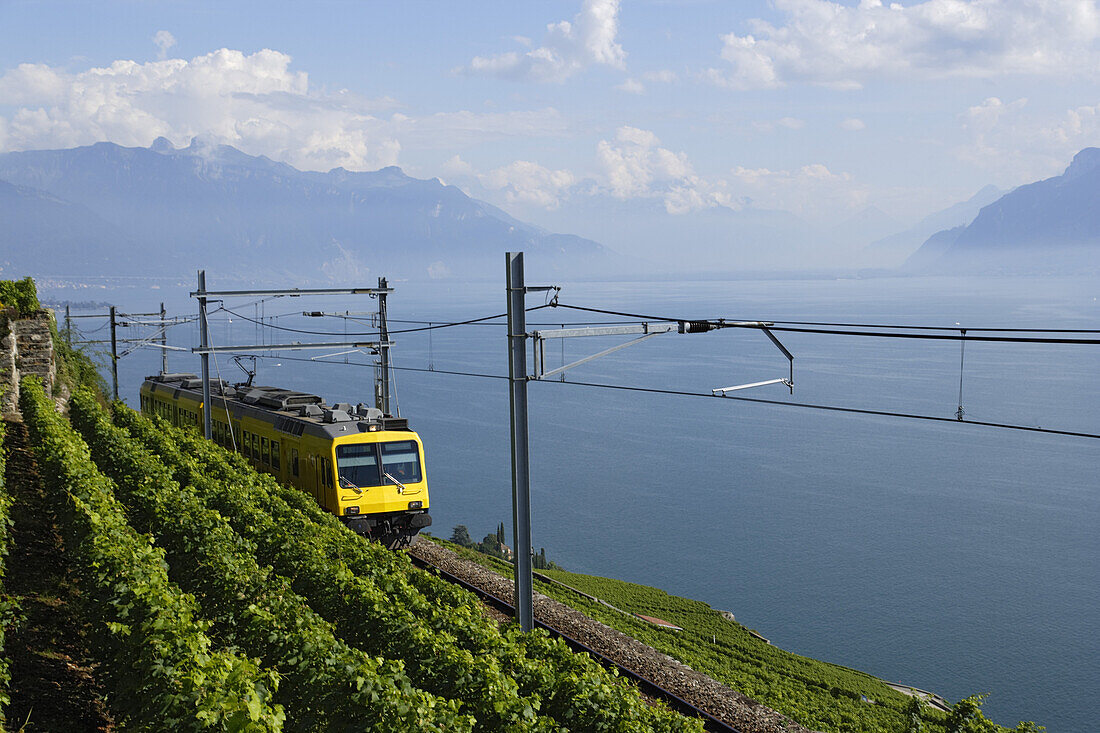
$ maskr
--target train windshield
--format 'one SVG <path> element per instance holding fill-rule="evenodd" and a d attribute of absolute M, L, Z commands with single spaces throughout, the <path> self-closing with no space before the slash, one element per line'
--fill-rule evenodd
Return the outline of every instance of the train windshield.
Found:
<path fill-rule="evenodd" d="M 397 442 L 340 445 L 336 446 L 337 468 L 341 487 L 367 487 L 391 484 L 389 480 L 384 479 L 379 467 L 402 484 L 416 483 L 422 480 L 422 476 L 418 447 L 415 441 L 395 441 Z"/>

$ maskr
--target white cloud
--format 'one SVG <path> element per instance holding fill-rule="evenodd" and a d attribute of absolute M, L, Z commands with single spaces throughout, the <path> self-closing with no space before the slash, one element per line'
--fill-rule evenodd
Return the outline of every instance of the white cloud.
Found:
<path fill-rule="evenodd" d="M 621 91 L 634 94 L 643 94 L 645 91 L 645 86 L 639 81 L 633 78 L 629 78 L 622 83 L 616 86 L 615 88 Z"/>
<path fill-rule="evenodd" d="M 549 24 L 542 45 L 523 53 L 508 52 L 489 57 L 476 57 L 460 71 L 471 74 L 493 76 L 512 80 L 560 83 L 587 67 L 598 63 L 620 69 L 625 68 L 625 52 L 615 40 L 618 27 L 619 0 L 584 0 L 581 10 L 572 20 Z"/>
<path fill-rule="evenodd" d="M 158 59 L 162 60 L 166 59 L 169 50 L 177 44 L 175 37 L 169 31 L 163 30 L 159 30 L 154 35 L 152 39 L 154 43 L 158 48 Z"/>
<path fill-rule="evenodd" d="M 816 221 L 834 220 L 840 215 L 867 206 L 870 191 L 856 182 L 851 174 L 831 172 L 824 164 L 809 164 L 793 170 L 772 170 L 765 168 L 752 169 L 740 166 L 733 168 L 728 186 L 732 196 L 739 200 L 752 203 L 754 207 L 768 209 L 785 209 Z"/>
<path fill-rule="evenodd" d="M 504 190 L 507 202 L 532 204 L 549 209 L 558 208 L 562 198 L 577 180 L 568 170 L 551 170 L 533 162 L 520 160 L 478 176 L 479 180 L 484 187 L 491 190 Z"/>
<path fill-rule="evenodd" d="M 625 126 L 619 128 L 614 142 L 605 140 L 599 142 L 597 146 L 597 160 L 603 175 L 613 196 L 622 199 L 653 195 L 653 184 L 669 184 L 691 176 L 693 172 L 684 153 L 675 153 L 659 146 L 659 140 L 653 132 Z"/>
<path fill-rule="evenodd" d="M 223 49 L 188 60 L 170 59 L 141 64 L 119 60 L 106 67 L 73 72 L 38 64 L 23 64 L 0 76 L 0 104 L 16 108 L 7 118 L 0 115 L 0 150 L 73 147 L 105 140 L 128 146 L 147 146 L 159 135 L 183 145 L 196 135 L 237 147 L 250 154 L 263 154 L 304 169 L 323 170 L 338 166 L 360 171 L 395 164 L 405 144 L 419 148 L 454 147 L 475 142 L 519 136 L 560 136 L 567 125 L 555 109 L 483 114 L 463 110 L 416 116 L 390 112 L 397 104 L 391 99 L 369 100 L 344 90 L 333 93 L 311 90 L 307 74 L 292 70 L 290 56 L 270 49 L 250 54 Z"/>
<path fill-rule="evenodd" d="M 677 81 L 678 77 L 676 73 L 670 70 L 660 70 L 656 71 L 646 72 L 642 74 L 642 80 L 655 83 L 664 83 L 669 84 Z"/>
<path fill-rule="evenodd" d="M 441 171 L 444 175 L 451 176 L 464 177 L 476 175 L 471 164 L 464 160 L 458 155 L 454 155 L 443 164 Z"/>
<path fill-rule="evenodd" d="M 790 130 L 796 130 L 804 128 L 806 123 L 804 119 L 789 117 L 785 117 L 774 120 L 763 120 L 752 122 L 754 128 L 762 132 L 773 132 L 778 128 L 782 128 Z"/>
<path fill-rule="evenodd" d="M 855 118 L 846 118 L 840 123 L 840 127 L 845 130 L 852 131 L 857 131 L 865 129 L 866 125 L 861 119 Z"/>
<path fill-rule="evenodd" d="M 928 0 L 907 5 L 868 0 L 851 7 L 827 0 L 774 0 L 774 7 L 785 16 L 783 24 L 774 25 L 758 18 L 748 21 L 752 34 L 724 34 L 721 56 L 730 66 L 708 69 L 703 76 L 717 84 L 735 89 L 777 88 L 790 83 L 814 83 L 841 89 L 859 88 L 866 80 L 883 77 L 990 77 L 1003 74 L 1046 75 L 1091 75 L 1100 70 L 1100 11 L 1095 0 Z"/>
<path fill-rule="evenodd" d="M 597 163 L 601 172 L 602 183 L 613 197 L 621 199 L 644 198 L 660 198 L 669 214 L 678 215 L 705 208 L 724 206 L 735 208 L 739 204 L 727 193 L 725 181 L 711 181 L 696 174 L 685 153 L 672 151 L 660 146 L 660 142 L 654 132 L 627 126 L 618 129 L 614 141 L 603 140 L 597 144 Z"/>
<path fill-rule="evenodd" d="M 999 186 L 1008 187 L 1060 174 L 1075 154 L 1085 147 L 1097 145 L 1100 140 L 1100 103 L 1080 106 L 1056 112 L 1032 110 L 1026 97 L 1007 102 L 995 97 L 990 97 L 966 110 L 958 117 L 968 141 L 954 150 L 959 160 L 987 171 Z"/>

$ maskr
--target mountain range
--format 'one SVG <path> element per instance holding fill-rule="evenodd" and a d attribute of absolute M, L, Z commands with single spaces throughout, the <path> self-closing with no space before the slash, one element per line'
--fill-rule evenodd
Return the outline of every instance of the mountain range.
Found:
<path fill-rule="evenodd" d="M 992 185 L 986 185 L 970 198 L 927 216 L 906 229 L 878 239 L 865 248 L 863 252 L 866 264 L 879 267 L 898 267 L 931 237 L 945 230 L 967 225 L 974 220 L 982 208 L 992 203 L 1004 195 L 1004 191 Z"/>
<path fill-rule="evenodd" d="M 1075 272 L 1100 273 L 1100 148 L 1086 148 L 1077 153 L 1062 175 L 1021 186 L 982 207 L 972 222 L 936 233 L 907 259 L 904 269 L 909 272 L 942 274 L 971 273 L 1041 274 Z"/>
<path fill-rule="evenodd" d="M 495 277 L 503 267 L 503 251 L 519 250 L 543 272 L 580 274 L 610 270 L 624 259 L 594 241 L 566 234 L 555 234 L 517 220 L 503 211 L 438 181 L 412 178 L 394 166 L 371 172 L 352 172 L 339 168 L 324 173 L 304 172 L 262 156 L 249 156 L 229 146 L 205 144 L 197 139 L 181 150 L 160 138 L 150 148 L 127 148 L 106 142 L 68 150 L 14 152 L 0 155 L 0 215 L 6 223 L 0 236 L 0 264 L 5 270 L 61 275 L 176 275 L 202 267 L 222 275 L 259 280 L 279 279 L 349 281 L 380 273 L 398 277 Z"/>
<path fill-rule="evenodd" d="M 310 282 L 360 282 L 380 274 L 398 278 L 498 278 L 503 251 L 525 251 L 531 270 L 567 279 L 683 273 L 730 273 L 898 265 L 908 255 L 900 272 L 914 274 L 1100 271 L 1100 149 L 1088 148 L 1077 154 L 1063 175 L 1022 186 L 1006 194 L 989 185 L 970 198 L 891 236 L 881 235 L 901 226 L 872 206 L 830 229 L 814 226 L 788 211 L 713 207 L 685 214 L 669 214 L 659 197 L 622 200 L 597 192 L 573 198 L 541 221 L 550 227 L 589 235 L 559 234 L 520 220 L 437 179 L 414 179 L 395 166 L 371 172 L 310 172 L 199 139 L 180 149 L 161 137 L 148 148 L 128 148 L 105 142 L 74 149 L 0 153 L 0 277 L 27 274 L 83 277 L 97 275 L 179 276 L 202 268 L 222 279 Z"/>

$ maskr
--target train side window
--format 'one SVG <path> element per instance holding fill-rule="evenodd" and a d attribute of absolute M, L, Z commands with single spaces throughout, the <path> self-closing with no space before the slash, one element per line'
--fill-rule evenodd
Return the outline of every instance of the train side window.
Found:
<path fill-rule="evenodd" d="M 261 457 L 262 463 L 270 465 L 270 460 L 268 440 L 265 436 L 260 438 L 261 448 Z"/>
<path fill-rule="evenodd" d="M 244 431 L 243 435 L 242 454 L 247 458 L 252 458 L 251 443 L 251 433 L 247 431 Z"/>
<path fill-rule="evenodd" d="M 281 466 L 280 453 L 280 446 L 278 441 L 272 440 L 271 443 L 271 464 L 274 469 L 279 470 Z"/>
<path fill-rule="evenodd" d="M 291 467 L 291 472 L 294 477 L 299 477 L 299 458 L 298 451 L 295 447 L 290 449 Z"/>
<path fill-rule="evenodd" d="M 259 462 L 260 460 L 259 441 L 259 437 L 255 434 L 251 434 L 251 438 L 252 456 L 254 461 Z"/>

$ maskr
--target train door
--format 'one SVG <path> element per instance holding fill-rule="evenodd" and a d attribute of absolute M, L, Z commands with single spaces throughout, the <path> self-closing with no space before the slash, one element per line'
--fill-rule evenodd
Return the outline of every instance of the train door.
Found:
<path fill-rule="evenodd" d="M 271 461 L 271 470 L 273 475 L 281 482 L 283 481 L 283 459 L 281 441 L 273 439 L 270 441 Z"/>
<path fill-rule="evenodd" d="M 311 493 L 315 501 L 322 507 L 326 507 L 325 498 L 325 488 L 323 459 L 315 455 L 311 455 L 310 460 L 313 470 L 313 480 L 311 489 Z"/>
<path fill-rule="evenodd" d="M 286 482 L 298 488 L 302 488 L 301 466 L 300 465 L 298 443 L 288 441 L 284 441 L 283 455 L 285 460 L 284 470 L 286 478 Z"/>

